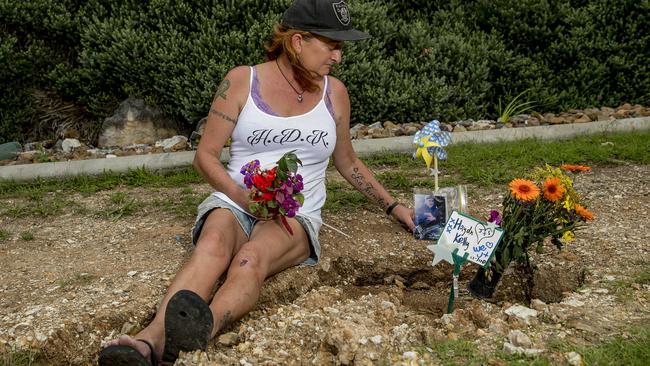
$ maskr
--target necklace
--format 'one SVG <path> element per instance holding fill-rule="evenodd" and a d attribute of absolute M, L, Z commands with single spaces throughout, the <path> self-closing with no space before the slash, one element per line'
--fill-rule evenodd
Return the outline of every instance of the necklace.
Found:
<path fill-rule="evenodd" d="M 275 61 L 278 68 L 280 72 L 283 77 L 294 91 L 297 95 L 297 100 L 300 104 L 303 100 L 303 96 L 304 90 L 303 92 L 299 92 L 291 83 L 284 73 L 283 72 L 278 62 L 278 60 L 276 57 Z"/>

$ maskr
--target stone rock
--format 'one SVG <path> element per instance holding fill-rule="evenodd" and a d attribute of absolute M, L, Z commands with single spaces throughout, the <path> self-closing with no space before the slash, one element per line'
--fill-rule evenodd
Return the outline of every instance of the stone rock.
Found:
<path fill-rule="evenodd" d="M 454 129 L 452 125 L 447 123 L 440 123 L 440 127 L 441 131 L 446 132 L 453 132 L 453 128 Z"/>
<path fill-rule="evenodd" d="M 614 111 L 613 117 L 616 119 L 622 119 L 627 118 L 631 116 L 631 114 L 629 110 L 624 110 L 620 109 L 615 112 Z"/>
<path fill-rule="evenodd" d="M 569 319 L 567 322 L 567 327 L 595 334 L 599 334 L 600 332 L 599 330 L 587 322 L 581 319 L 573 318 L 575 319 Z"/>
<path fill-rule="evenodd" d="M 0 160 L 11 160 L 15 159 L 18 154 L 23 151 L 20 143 L 16 142 L 9 142 L 7 143 L 0 144 Z"/>
<path fill-rule="evenodd" d="M 458 124 L 454 127 L 453 132 L 465 132 L 468 130 L 463 126 Z"/>
<path fill-rule="evenodd" d="M 529 348 L 532 346 L 532 342 L 528 336 L 521 331 L 519 330 L 511 330 L 508 335 L 508 339 L 510 343 L 516 346 L 525 348 Z"/>
<path fill-rule="evenodd" d="M 531 299 L 530 307 L 535 310 L 541 312 L 542 312 L 546 311 L 548 307 L 547 306 L 544 302 L 538 299 L 533 299 L 532 301 Z"/>
<path fill-rule="evenodd" d="M 574 119 L 574 123 L 584 123 L 591 122 L 591 118 L 585 114 L 581 113 L 578 113 L 575 120 Z"/>
<path fill-rule="evenodd" d="M 368 131 L 368 134 L 374 138 L 384 138 L 391 137 L 390 131 L 386 129 L 382 128 L 375 128 L 371 127 Z"/>
<path fill-rule="evenodd" d="M 568 352 L 565 356 L 568 364 L 572 366 L 583 366 L 584 364 L 582 358 L 582 357 L 579 353 L 575 352 Z"/>
<path fill-rule="evenodd" d="M 164 152 L 169 152 L 182 151 L 186 150 L 189 146 L 187 137 L 178 135 L 156 142 L 154 147 L 162 147 Z"/>
<path fill-rule="evenodd" d="M 165 117 L 158 109 L 145 105 L 143 100 L 129 98 L 121 103 L 114 115 L 104 120 L 99 137 L 98 142 L 99 147 L 124 146 L 135 144 L 154 144 L 156 141 L 174 136 L 179 134 L 180 128 L 177 123 Z"/>
<path fill-rule="evenodd" d="M 464 127 L 467 128 L 471 127 L 475 122 L 473 119 L 469 119 L 465 120 L 461 120 L 456 123 L 457 127 L 459 125 Z"/>
<path fill-rule="evenodd" d="M 428 289 L 430 288 L 430 285 L 425 282 L 421 281 L 418 281 L 411 285 L 410 288 L 413 289 L 417 290 Z"/>
<path fill-rule="evenodd" d="M 192 148 L 195 149 L 197 148 L 201 138 L 204 132 L 206 123 L 207 123 L 207 117 L 203 117 L 205 118 L 200 119 L 195 130 L 191 134 L 189 140 L 189 142 Z"/>
<path fill-rule="evenodd" d="M 352 139 L 358 139 L 366 135 L 367 135 L 368 127 L 365 125 L 360 123 L 356 123 L 353 127 L 350 128 L 350 134 Z"/>
<path fill-rule="evenodd" d="M 503 320 L 499 319 L 494 319 L 489 323 L 488 330 L 489 332 L 493 334 L 504 335 L 509 330 L 508 326 Z"/>
<path fill-rule="evenodd" d="M 237 343 L 239 339 L 238 334 L 233 332 L 228 332 L 230 333 L 221 334 L 218 338 L 218 342 L 222 345 L 227 346 L 231 346 Z"/>
<path fill-rule="evenodd" d="M 533 357 L 538 355 L 544 352 L 544 350 L 542 349 L 525 348 L 516 346 L 508 342 L 504 342 L 504 345 L 503 350 L 505 353 L 514 355 L 515 354 L 520 354 L 525 355 L 529 357 Z"/>
<path fill-rule="evenodd" d="M 21 162 L 26 163 L 30 163 L 34 162 L 34 161 L 39 154 L 41 152 L 32 150 L 31 151 L 27 151 L 23 152 L 18 155 L 18 161 Z"/>
<path fill-rule="evenodd" d="M 135 330 L 136 326 L 133 324 L 129 322 L 126 322 L 122 325 L 120 333 L 123 334 L 130 334 Z"/>
<path fill-rule="evenodd" d="M 520 305 L 514 305 L 505 310 L 505 313 L 510 316 L 522 320 L 526 324 L 530 324 L 530 320 L 537 317 L 538 313 L 536 310 Z"/>
<path fill-rule="evenodd" d="M 470 126 L 468 128 L 469 131 L 487 130 L 495 128 L 495 124 L 491 121 L 487 120 L 480 120 L 475 122 Z"/>
<path fill-rule="evenodd" d="M 82 146 L 82 145 L 79 140 L 72 138 L 67 138 L 62 141 L 61 149 L 66 153 L 70 153 L 74 151 L 76 149 Z"/>
<path fill-rule="evenodd" d="M 56 142 L 57 141 L 51 140 L 42 140 L 44 141 L 30 142 L 26 143 L 22 146 L 24 151 L 29 151 L 36 150 L 40 151 L 53 148 Z"/>
<path fill-rule="evenodd" d="M 511 123 L 515 126 L 526 126 L 528 125 L 528 121 L 531 117 L 531 115 L 527 114 L 519 114 L 521 115 L 517 115 L 510 117 L 510 118 L 507 122 Z"/>

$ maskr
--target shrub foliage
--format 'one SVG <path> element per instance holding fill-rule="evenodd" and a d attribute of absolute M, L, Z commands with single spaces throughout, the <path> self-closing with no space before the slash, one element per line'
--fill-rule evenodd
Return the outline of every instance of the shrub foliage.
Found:
<path fill-rule="evenodd" d="M 347 84 L 353 104 L 352 122 L 448 120 L 463 118 L 495 117 L 499 100 L 506 101 L 529 88 L 528 98 L 541 102 L 547 111 L 605 105 L 613 106 L 625 102 L 650 104 L 650 0 L 349 0 L 356 26 L 373 34 L 372 40 L 345 44 L 343 63 L 333 73 Z M 271 27 L 292 0 L 38 0 L 26 1 L 0 0 L 0 80 L 4 86 L 0 101 L 0 143 L 57 127 L 34 94 L 43 90 L 77 106 L 87 117 L 86 127 L 95 131 L 121 100 L 130 96 L 143 98 L 190 128 L 207 112 L 212 95 L 227 70 L 239 64 L 252 64 L 263 61 L 262 45 Z M 48 126 L 37 125 L 45 120 Z"/>

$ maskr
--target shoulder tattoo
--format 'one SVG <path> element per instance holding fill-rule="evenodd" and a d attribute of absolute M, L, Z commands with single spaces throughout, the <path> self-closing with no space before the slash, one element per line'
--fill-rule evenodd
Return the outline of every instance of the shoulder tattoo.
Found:
<path fill-rule="evenodd" d="M 224 79 L 220 84 L 217 89 L 217 90 L 213 99 L 213 103 L 215 102 L 218 97 L 222 97 L 225 101 L 227 99 L 226 92 L 229 88 L 230 86 L 230 82 L 228 79 Z"/>

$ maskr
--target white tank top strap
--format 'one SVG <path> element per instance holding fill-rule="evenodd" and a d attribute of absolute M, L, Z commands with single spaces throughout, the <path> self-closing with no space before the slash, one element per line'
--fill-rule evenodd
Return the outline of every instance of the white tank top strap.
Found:
<path fill-rule="evenodd" d="M 327 98 L 328 88 L 328 77 L 327 74 L 324 78 L 324 85 L 322 99 L 325 100 L 326 96 Z"/>

